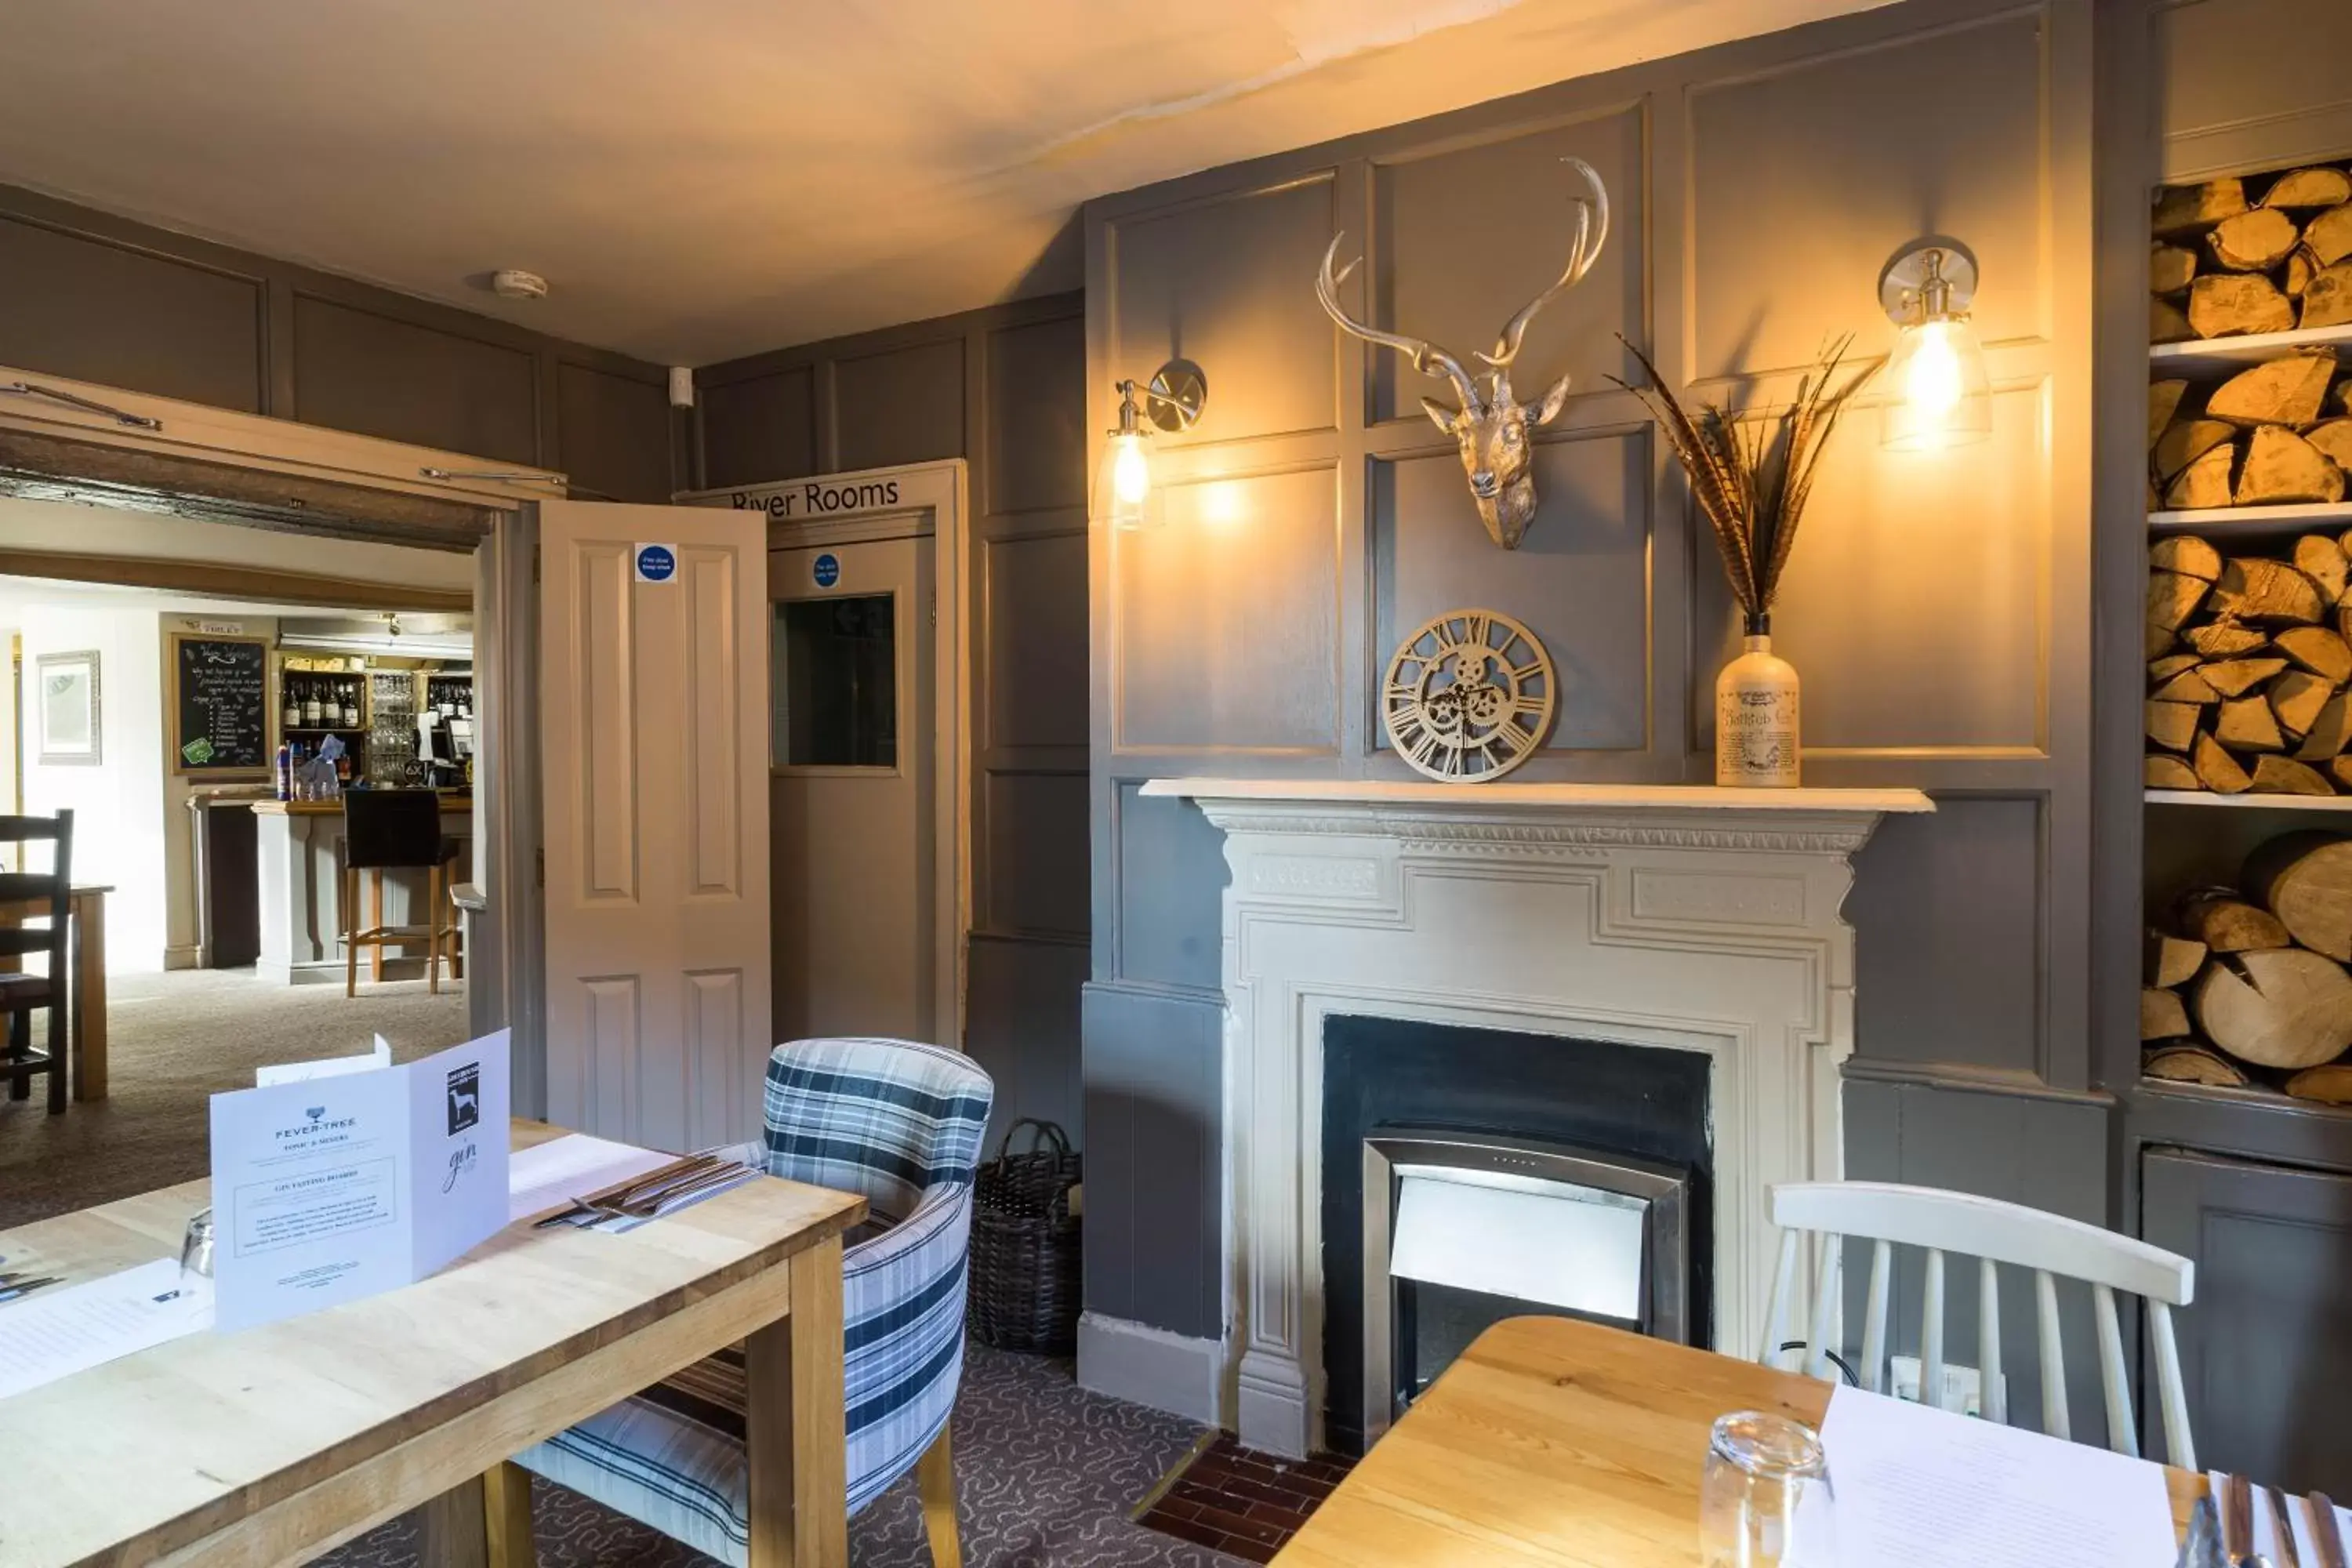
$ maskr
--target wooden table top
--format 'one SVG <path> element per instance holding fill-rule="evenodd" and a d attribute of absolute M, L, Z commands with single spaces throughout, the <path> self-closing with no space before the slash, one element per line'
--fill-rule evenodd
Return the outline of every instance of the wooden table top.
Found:
<path fill-rule="evenodd" d="M 1439 1568 L 1517 1564 L 1523 1568 L 1697 1568 L 1698 1487 L 1712 1424 L 1717 1415 L 1743 1408 L 1781 1414 L 1819 1426 L 1832 1389 L 1821 1381 L 1609 1328 L 1552 1317 L 1509 1319 L 1485 1332 L 1375 1447 L 1276 1558 L 1278 1568 L 1382 1563 Z M 2177 1531 L 2206 1485 L 2200 1475 L 2167 1468 Z"/>
<path fill-rule="evenodd" d="M 281 801 L 272 797 L 247 803 L 254 813 L 259 816 L 341 816 L 345 812 L 341 795 L 333 799 Z M 440 812 L 450 815 L 469 815 L 473 809 L 472 794 L 444 792 L 439 804 Z"/>
<path fill-rule="evenodd" d="M 625 1235 L 513 1225 L 440 1273 L 401 1289 L 231 1335 L 195 1333 L 0 1401 L 0 1454 L 6 1454 L 5 1506 L 0 1506 L 0 1563 L 149 1563 L 773 1269 L 790 1258 L 860 1221 L 866 1204 L 855 1195 L 765 1177 Z M 209 1183 L 198 1181 L 0 1233 L 9 1268 L 83 1278 L 178 1253 L 185 1221 L 209 1202 Z M 516 1121 L 517 1148 L 561 1135 L 544 1123 Z M 609 1392 L 615 1400 L 660 1373 Z"/>

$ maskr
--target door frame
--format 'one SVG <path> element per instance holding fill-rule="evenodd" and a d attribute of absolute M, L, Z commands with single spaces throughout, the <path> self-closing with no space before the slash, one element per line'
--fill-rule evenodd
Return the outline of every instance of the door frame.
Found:
<path fill-rule="evenodd" d="M 765 511 L 769 551 L 899 536 L 907 520 L 929 512 L 933 547 L 933 726 L 932 745 L 935 1029 L 945 1037 L 935 1043 L 964 1049 L 969 936 L 972 922 L 970 826 L 972 584 L 970 559 L 969 467 L 963 458 L 949 459 L 677 494 L 677 503 Z M 772 735 L 761 742 L 773 756 Z"/>
<path fill-rule="evenodd" d="M 475 942 L 466 953 L 469 1025 L 478 1036 L 505 1026 L 513 1031 L 513 1104 L 520 1114 L 544 1113 L 544 1068 L 538 844 L 536 497 L 566 491 L 563 473 L 371 437 L 0 364 L 0 391 L 28 384 L 38 391 L 0 396 L 0 462 L 14 472 L 5 493 L 168 515 L 179 512 L 292 534 L 346 538 L 468 553 L 474 558 L 477 705 Z M 83 582 L 157 570 L 155 557 L 107 559 L 9 540 L 8 573 Z M 149 582 L 201 595 L 259 586 L 222 578 L 191 555 L 184 582 Z"/>

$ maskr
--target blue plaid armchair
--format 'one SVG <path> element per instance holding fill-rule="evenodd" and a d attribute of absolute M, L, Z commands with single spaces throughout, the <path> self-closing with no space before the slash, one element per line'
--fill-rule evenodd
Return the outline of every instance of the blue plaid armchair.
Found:
<path fill-rule="evenodd" d="M 849 1237 L 844 1254 L 847 1503 L 853 1515 L 919 1461 L 937 1568 L 955 1568 L 951 1463 L 945 1435 L 962 1366 L 969 1234 L 976 1160 L 993 1097 L 991 1079 L 962 1054 L 938 1047 L 875 1037 L 803 1040 L 778 1047 L 769 1062 L 764 1098 L 765 1139 L 741 1150 L 779 1177 L 866 1194 L 874 1219 Z M 740 1348 L 719 1353 L 517 1456 L 515 1463 L 738 1568 L 747 1563 L 749 1519 L 743 1361 Z"/>

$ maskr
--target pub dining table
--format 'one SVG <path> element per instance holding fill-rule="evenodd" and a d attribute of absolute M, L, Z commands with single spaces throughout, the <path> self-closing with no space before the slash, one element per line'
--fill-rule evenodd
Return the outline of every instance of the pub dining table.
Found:
<path fill-rule="evenodd" d="M 105 929 L 105 900 L 113 885 L 76 882 L 70 886 L 68 917 L 72 954 L 68 987 L 69 1060 L 72 1098 L 79 1101 L 100 1100 L 107 1097 L 107 1007 Z M 0 905 L 0 924 L 17 926 L 27 916 L 27 905 Z M 0 956 L 0 970 L 16 971 L 23 961 L 13 956 Z"/>
<path fill-rule="evenodd" d="M 813 1568 L 846 1563 L 841 1234 L 865 1217 L 863 1197 L 765 1177 L 623 1234 L 515 1223 L 442 1271 L 408 1287 L 233 1334 L 199 1331 L 0 1400 L 0 1566 L 299 1563 L 401 1513 L 421 1509 L 425 1563 L 480 1563 L 488 1529 L 517 1526 L 484 1519 L 482 1476 L 516 1452 L 725 1346 L 743 1341 L 748 1364 L 752 1565 Z M 6 1267 L 79 1279 L 177 1254 L 186 1221 L 209 1203 L 209 1183 L 196 1181 L 0 1233 Z M 515 1122 L 516 1148 L 560 1135 L 543 1123 Z"/>
<path fill-rule="evenodd" d="M 1819 1427 L 1833 1390 L 1829 1383 L 1615 1329 L 1559 1318 L 1526 1316 L 1488 1328 L 1382 1437 L 1274 1559 L 1276 1567 L 1493 1568 L 1697 1568 L 1700 1478 L 1715 1417 L 1738 1409 L 1783 1414 Z M 2206 1487 L 2203 1476 L 2166 1467 L 2177 1536 Z"/>

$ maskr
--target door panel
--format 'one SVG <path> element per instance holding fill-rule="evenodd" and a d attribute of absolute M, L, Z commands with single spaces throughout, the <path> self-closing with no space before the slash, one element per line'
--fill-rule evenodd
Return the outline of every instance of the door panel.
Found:
<path fill-rule="evenodd" d="M 769 1049 L 769 887 L 763 522 L 756 513 L 552 501 L 541 503 L 541 704 L 549 1114 L 559 1125 L 677 1151 L 755 1135 L 760 1126 L 761 1077 Z M 666 582 L 637 581 L 637 544 L 656 540 L 673 551 L 676 571 Z"/>
<path fill-rule="evenodd" d="M 902 538 L 772 551 L 772 791 L 775 1023 L 780 1039 L 824 1035 L 879 1035 L 937 1040 L 934 980 L 930 539 Z"/>
<path fill-rule="evenodd" d="M 2352 1494 L 2352 1425 L 2344 1420 L 2344 1394 L 2352 1387 L 2352 1341 L 2344 1331 L 2345 1303 L 2352 1299 L 2352 1175 L 2241 1161 L 2177 1150 L 2152 1150 L 2142 1158 L 2143 1238 L 2192 1258 L 2197 1268 L 2194 1300 L 2174 1316 L 2199 1462 L 2299 1491 L 2318 1489 L 2340 1499 Z M 2143 1381 L 2153 1405 L 2153 1357 Z"/>

